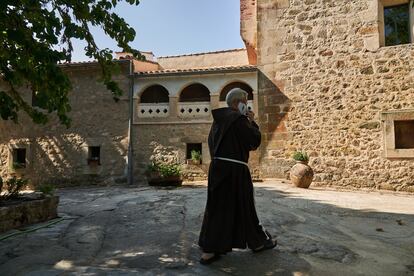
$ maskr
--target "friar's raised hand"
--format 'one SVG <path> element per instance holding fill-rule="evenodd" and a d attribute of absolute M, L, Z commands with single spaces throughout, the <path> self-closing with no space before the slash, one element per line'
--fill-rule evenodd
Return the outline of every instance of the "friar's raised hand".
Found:
<path fill-rule="evenodd" d="M 254 121 L 255 113 L 253 111 L 249 111 L 248 110 L 247 115 L 250 121 Z"/>

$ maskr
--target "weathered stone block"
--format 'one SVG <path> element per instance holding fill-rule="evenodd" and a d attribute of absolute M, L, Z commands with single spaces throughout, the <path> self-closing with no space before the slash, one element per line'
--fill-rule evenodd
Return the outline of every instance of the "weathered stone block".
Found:
<path fill-rule="evenodd" d="M 369 121 L 371 122 L 366 122 L 359 125 L 359 128 L 364 129 L 376 129 L 380 127 L 380 122 L 378 121 Z"/>
<path fill-rule="evenodd" d="M 377 51 L 380 47 L 380 44 L 378 35 L 374 35 L 376 36 L 371 36 L 364 38 L 364 47 L 369 51 L 373 52 Z"/>
<path fill-rule="evenodd" d="M 370 75 L 374 74 L 374 70 L 372 66 L 370 66 L 372 65 L 365 67 L 361 69 L 360 68 L 360 73 L 366 75 Z"/>

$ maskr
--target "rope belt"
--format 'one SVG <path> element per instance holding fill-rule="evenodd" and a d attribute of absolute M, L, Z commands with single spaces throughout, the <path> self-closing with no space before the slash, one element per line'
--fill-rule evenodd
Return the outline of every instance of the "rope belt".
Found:
<path fill-rule="evenodd" d="M 213 159 L 226 161 L 240 164 L 247 166 L 248 166 L 248 163 L 241 161 L 233 159 L 220 157 L 214 157 Z"/>

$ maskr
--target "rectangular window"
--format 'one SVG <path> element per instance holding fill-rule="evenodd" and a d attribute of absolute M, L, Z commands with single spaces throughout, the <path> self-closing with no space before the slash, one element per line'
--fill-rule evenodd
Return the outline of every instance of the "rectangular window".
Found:
<path fill-rule="evenodd" d="M 201 161 L 202 148 L 202 144 L 200 143 L 189 143 L 188 145 L 187 143 L 186 159 L 197 159 Z"/>
<path fill-rule="evenodd" d="M 88 149 L 88 165 L 101 165 L 100 158 L 100 146 L 89 146 Z"/>
<path fill-rule="evenodd" d="M 414 159 L 414 109 L 405 109 L 403 110 L 393 110 L 385 111 L 381 112 L 381 119 L 383 122 L 384 146 L 384 156 L 387 158 L 407 158 Z"/>
<path fill-rule="evenodd" d="M 395 144 L 395 148 L 398 149 L 414 149 L 414 120 L 405 120 L 403 121 L 394 121 Z"/>
<path fill-rule="evenodd" d="M 385 46 L 390 46 L 411 43 L 410 32 L 410 7 L 408 3 L 400 5 L 390 6 L 384 7 L 384 30 Z"/>
<path fill-rule="evenodd" d="M 12 158 L 13 163 L 13 167 L 14 169 L 25 168 L 26 166 L 26 149 L 24 148 L 14 148 L 12 154 L 13 160 Z"/>

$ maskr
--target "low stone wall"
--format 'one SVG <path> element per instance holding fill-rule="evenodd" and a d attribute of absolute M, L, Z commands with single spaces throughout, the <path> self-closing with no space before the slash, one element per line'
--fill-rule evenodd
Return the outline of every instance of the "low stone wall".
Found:
<path fill-rule="evenodd" d="M 0 233 L 13 229 L 32 224 L 49 220 L 57 217 L 57 207 L 59 200 L 59 196 L 55 196 L 51 197 L 48 197 L 36 199 L 34 200 L 24 201 L 15 205 L 5 206 L 0 207 Z"/>
<path fill-rule="evenodd" d="M 184 164 L 186 165 L 182 165 L 182 169 L 183 179 L 187 181 L 202 181 L 207 180 L 208 169 L 208 165 L 192 165 Z"/>

